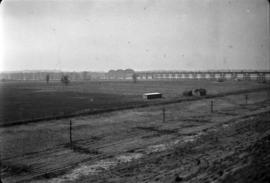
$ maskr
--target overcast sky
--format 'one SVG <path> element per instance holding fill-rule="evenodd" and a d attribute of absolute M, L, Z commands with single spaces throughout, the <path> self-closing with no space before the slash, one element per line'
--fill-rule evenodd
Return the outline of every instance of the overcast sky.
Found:
<path fill-rule="evenodd" d="M 73 0 L 69 1 L 59 0 L 5 0 L 0 4 L 1 38 L 1 46 L 0 50 L 1 58 L 0 70 L 40 70 L 57 69 L 69 71 L 81 71 L 85 70 L 100 71 L 106 71 L 112 69 L 122 69 L 131 68 L 137 70 L 195 70 L 218 69 L 269 69 L 269 32 L 268 5 L 267 0 L 83 0 Z"/>

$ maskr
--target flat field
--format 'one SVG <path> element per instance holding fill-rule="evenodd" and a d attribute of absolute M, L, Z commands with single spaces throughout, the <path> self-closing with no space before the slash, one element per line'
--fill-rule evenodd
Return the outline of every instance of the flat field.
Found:
<path fill-rule="evenodd" d="M 101 110 L 140 105 L 149 102 L 142 99 L 142 94 L 146 92 L 160 92 L 165 97 L 161 100 L 165 100 L 182 97 L 182 92 L 187 89 L 200 88 L 206 88 L 209 94 L 216 94 L 222 92 L 226 92 L 266 87 L 266 85 L 255 82 L 251 82 L 241 81 L 243 82 L 231 81 L 221 82 L 202 80 L 187 80 L 185 81 L 140 81 L 137 83 L 132 83 L 132 81 L 112 82 L 72 82 L 69 86 L 64 86 L 60 83 L 56 82 L 52 82 L 48 84 L 44 82 L 4 82 L 0 83 L 0 99 L 1 103 L 0 108 L 0 124 L 8 124 L 24 122 L 28 120 L 53 116 L 62 116 L 86 110 L 91 112 Z"/>
<path fill-rule="evenodd" d="M 78 116 L 66 119 L 53 120 L 36 123 L 24 124 L 6 127 L 0 127 L 1 174 L 3 182 L 112 182 L 118 183 L 133 182 L 188 182 L 265 182 L 270 179 L 270 147 L 270 110 L 269 89 L 265 85 L 252 82 L 227 82 L 219 83 L 208 81 L 156 82 L 141 82 L 136 84 L 137 90 L 131 89 L 132 83 L 119 82 L 97 83 L 76 83 L 61 90 L 63 86 L 55 84 L 53 91 L 49 90 L 45 84 L 22 84 L 21 88 L 29 88 L 33 91 L 58 93 L 73 92 L 78 90 L 76 94 L 91 94 L 89 87 L 100 86 L 106 95 L 106 86 L 113 94 L 118 93 L 126 87 L 124 96 L 132 96 L 141 101 L 141 92 L 145 90 L 150 91 L 161 88 L 159 91 L 164 93 L 166 98 L 176 99 L 185 88 L 192 88 L 203 87 L 213 94 L 247 89 L 247 93 L 243 93 L 221 96 L 214 98 L 200 98 L 195 101 L 184 101 L 176 103 L 153 105 L 143 108 L 137 108 L 85 116 Z M 72 144 L 70 140 L 70 121 L 72 121 Z M 250 92 L 249 89 L 264 88 L 259 91 Z M 210 110 L 211 101 L 213 101 L 213 111 Z M 163 109 L 165 109 L 165 118 L 163 118 Z M 248 93 L 248 100 L 244 99 Z M 79 91 L 80 87 L 85 90 Z M 17 83 L 16 87 L 21 87 Z M 94 93 L 99 93 L 93 89 Z"/>

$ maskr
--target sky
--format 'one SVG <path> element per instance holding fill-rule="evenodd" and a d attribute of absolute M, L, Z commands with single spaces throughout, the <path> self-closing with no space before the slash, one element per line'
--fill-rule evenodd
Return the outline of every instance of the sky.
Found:
<path fill-rule="evenodd" d="M 66 0 L 4 0 L 0 6 L 0 71 L 33 70 L 95 71 L 107 71 L 111 69 L 123 69 L 130 68 L 138 71 L 145 70 L 198 70 L 221 69 L 250 69 L 261 70 L 270 69 L 269 56 L 270 49 L 269 24 L 269 5 L 267 0 Z"/>

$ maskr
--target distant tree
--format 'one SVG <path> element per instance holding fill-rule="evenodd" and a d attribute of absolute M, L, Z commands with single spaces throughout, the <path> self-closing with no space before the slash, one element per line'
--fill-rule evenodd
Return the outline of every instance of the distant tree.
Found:
<path fill-rule="evenodd" d="M 70 82 L 68 75 L 63 75 L 61 79 L 61 81 L 64 85 L 68 85 Z"/>
<path fill-rule="evenodd" d="M 137 81 L 137 74 L 135 73 L 133 73 L 132 78 L 134 83 L 138 82 Z"/>
<path fill-rule="evenodd" d="M 132 69 L 126 69 L 125 72 L 128 73 L 133 73 L 136 72 Z"/>
<path fill-rule="evenodd" d="M 48 84 L 50 79 L 50 75 L 48 73 L 46 76 L 46 83 Z"/>

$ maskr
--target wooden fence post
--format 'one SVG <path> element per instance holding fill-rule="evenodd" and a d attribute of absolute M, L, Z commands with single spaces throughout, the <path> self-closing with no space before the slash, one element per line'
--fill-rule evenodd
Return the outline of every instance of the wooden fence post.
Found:
<path fill-rule="evenodd" d="M 165 123 L 165 108 L 162 109 L 163 119 L 163 123 Z"/>
<path fill-rule="evenodd" d="M 213 113 L 213 100 L 211 100 L 211 113 Z"/>
<path fill-rule="evenodd" d="M 70 133 L 69 136 L 70 134 L 70 145 L 72 148 L 72 121 L 70 119 L 70 131 L 69 129 Z"/>
<path fill-rule="evenodd" d="M 245 96 L 246 106 L 248 103 L 248 94 L 246 94 Z"/>

